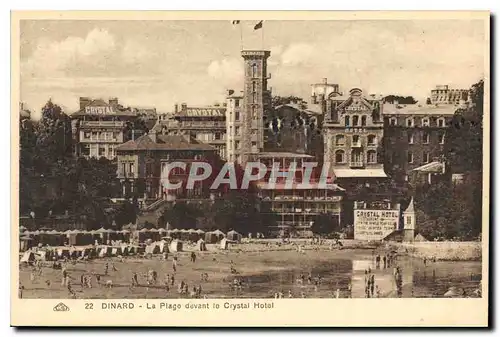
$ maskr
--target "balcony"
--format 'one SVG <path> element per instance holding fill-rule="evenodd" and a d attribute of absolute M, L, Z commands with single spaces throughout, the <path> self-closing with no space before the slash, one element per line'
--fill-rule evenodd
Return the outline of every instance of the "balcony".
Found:
<path fill-rule="evenodd" d="M 360 148 L 362 147 L 361 142 L 357 141 L 359 142 L 352 142 L 351 145 L 352 148 Z"/>
<path fill-rule="evenodd" d="M 81 121 L 80 126 L 82 128 L 102 127 L 123 127 L 126 123 L 122 121 Z"/>
<path fill-rule="evenodd" d="M 350 162 L 350 167 L 353 168 L 362 168 L 364 167 L 364 163 L 363 162 L 359 162 L 357 161 L 355 162 Z"/>

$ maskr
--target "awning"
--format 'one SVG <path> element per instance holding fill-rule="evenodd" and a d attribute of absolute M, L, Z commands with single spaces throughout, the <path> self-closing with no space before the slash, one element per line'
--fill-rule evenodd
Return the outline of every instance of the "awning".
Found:
<path fill-rule="evenodd" d="M 387 176 L 383 169 L 381 168 L 379 169 L 334 169 L 334 174 L 336 178 L 386 178 Z"/>

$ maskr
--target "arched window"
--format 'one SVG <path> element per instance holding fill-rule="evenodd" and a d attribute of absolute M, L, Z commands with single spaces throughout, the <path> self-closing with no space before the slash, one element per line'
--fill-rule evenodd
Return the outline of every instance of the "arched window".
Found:
<path fill-rule="evenodd" d="M 350 126 L 350 118 L 349 116 L 345 116 L 345 126 L 348 127 Z"/>
<path fill-rule="evenodd" d="M 425 117 L 427 118 L 423 118 L 422 121 L 422 126 L 424 127 L 428 127 L 429 125 L 429 118 Z"/>
<path fill-rule="evenodd" d="M 368 135 L 367 138 L 367 142 L 368 146 L 372 146 L 376 145 L 377 141 L 377 139 L 375 135 Z"/>
<path fill-rule="evenodd" d="M 367 118 L 367 117 L 363 115 L 361 118 L 361 124 L 362 126 L 366 126 Z"/>
<path fill-rule="evenodd" d="M 437 126 L 439 127 L 443 127 L 445 126 L 445 122 L 444 118 L 438 118 L 437 122 Z"/>
<path fill-rule="evenodd" d="M 344 155 L 344 151 L 342 150 L 337 150 L 335 153 L 335 162 L 338 163 L 344 163 L 345 161 Z"/>
<path fill-rule="evenodd" d="M 395 117 L 391 117 L 393 118 L 390 118 L 389 122 L 391 126 L 396 126 L 397 124 L 397 119 Z"/>
<path fill-rule="evenodd" d="M 367 151 L 367 159 L 368 163 L 376 163 L 377 161 L 377 156 L 376 151 L 372 150 L 368 150 L 370 151 Z"/>
<path fill-rule="evenodd" d="M 359 116 L 355 115 L 353 117 L 353 126 L 357 126 L 359 121 Z"/>
<path fill-rule="evenodd" d="M 336 135 L 335 140 L 335 145 L 337 146 L 341 146 L 345 145 L 345 136 L 343 135 Z"/>
<path fill-rule="evenodd" d="M 257 77 L 257 66 L 254 62 L 254 64 L 252 64 L 252 77 Z"/>
<path fill-rule="evenodd" d="M 411 118 L 407 118 L 406 121 L 406 126 L 409 127 L 413 127 L 414 125 L 414 119 L 410 117 Z"/>

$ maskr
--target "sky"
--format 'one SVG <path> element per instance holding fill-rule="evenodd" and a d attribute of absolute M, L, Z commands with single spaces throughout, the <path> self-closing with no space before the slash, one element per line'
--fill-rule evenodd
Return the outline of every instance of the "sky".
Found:
<path fill-rule="evenodd" d="M 269 83 L 274 95 L 296 95 L 309 101 L 311 84 L 321 82 L 322 78 L 340 85 L 340 90 L 346 93 L 353 87 L 358 87 L 368 94 L 388 94 L 411 95 L 423 101 L 436 84 L 446 84 L 458 88 L 468 88 L 484 76 L 485 40 L 484 22 L 468 20 L 326 21 L 264 21 L 262 30 L 253 31 L 253 26 L 259 21 L 241 21 L 240 25 L 234 25 L 229 21 L 138 21 L 26 20 L 21 22 L 20 55 L 21 99 L 37 118 L 45 102 L 50 98 L 68 113 L 78 110 L 80 96 L 99 98 L 118 97 L 123 106 L 156 107 L 159 112 L 171 112 L 175 103 L 185 102 L 189 105 L 206 105 L 224 101 L 227 89 L 242 90 L 242 66 L 241 49 L 264 49 L 272 51 L 268 61 Z"/>

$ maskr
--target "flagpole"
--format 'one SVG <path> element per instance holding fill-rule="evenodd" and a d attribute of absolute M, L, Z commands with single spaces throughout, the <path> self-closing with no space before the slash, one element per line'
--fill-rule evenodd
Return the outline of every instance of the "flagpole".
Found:
<path fill-rule="evenodd" d="M 261 49 L 264 50 L 264 28 L 262 25 L 261 32 Z"/>
<path fill-rule="evenodd" d="M 240 30 L 240 51 L 244 50 L 243 49 L 243 40 L 242 25 L 241 20 L 239 24 L 238 23 Z"/>

